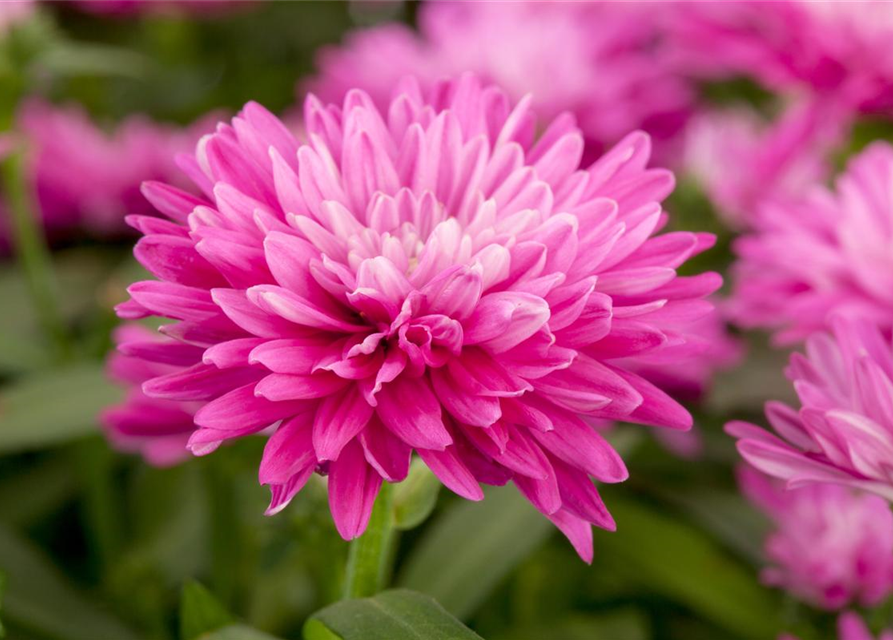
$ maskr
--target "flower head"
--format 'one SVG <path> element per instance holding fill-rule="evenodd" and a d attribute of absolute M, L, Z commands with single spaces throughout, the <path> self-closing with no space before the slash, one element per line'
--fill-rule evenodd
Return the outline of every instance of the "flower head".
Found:
<path fill-rule="evenodd" d="M 566 533 L 583 557 L 591 558 L 591 523 L 608 528 L 615 526 L 590 478 L 617 483 L 628 476 L 621 458 L 586 420 L 619 419 L 686 429 L 691 416 L 666 394 L 621 364 L 624 360 L 672 346 L 685 358 L 686 326 L 712 309 L 702 298 L 721 284 L 716 274 L 677 278 L 675 268 L 712 241 L 692 232 L 653 235 L 666 219 L 659 202 L 674 186 L 669 172 L 648 168 L 649 138 L 634 133 L 588 169 L 579 169 L 584 140 L 569 118 L 558 118 L 538 136 L 528 99 L 513 106 L 501 91 L 465 76 L 424 91 L 409 81 L 384 112 L 362 91 L 350 91 L 339 108 L 309 97 L 304 108 L 308 144 L 300 145 L 278 119 L 251 102 L 238 117 L 202 140 L 187 170 L 205 194 L 200 199 L 159 183 L 147 183 L 143 192 L 171 221 L 136 216 L 130 221 L 145 233 L 134 253 L 159 280 L 135 283 L 118 313 L 127 319 L 155 315 L 174 319 L 161 332 L 203 350 L 201 363 L 145 382 L 147 396 L 200 404 L 188 448 L 201 456 L 233 438 L 259 433 L 269 436 L 258 476 L 272 491 L 271 514 L 283 508 L 315 471 L 327 474 L 331 509 L 340 534 L 349 540 L 363 532 L 381 481 L 402 481 L 414 451 L 452 491 L 474 501 L 484 497 L 479 485 L 510 482 Z"/>
<path fill-rule="evenodd" d="M 182 179 L 174 158 L 193 147 L 200 135 L 211 128 L 209 121 L 201 121 L 184 130 L 158 125 L 141 116 L 134 116 L 123 121 L 111 135 L 99 129 L 84 111 L 76 107 L 56 107 L 33 99 L 24 105 L 20 114 L 21 129 L 34 151 L 29 174 L 36 189 L 43 222 L 50 236 L 76 227 L 101 235 L 120 233 L 128 228 L 123 220 L 129 213 L 150 213 L 153 209 L 140 194 L 141 181 L 155 179 L 175 182 L 185 187 L 189 182 Z"/>
<path fill-rule="evenodd" d="M 876 640 L 868 627 L 859 615 L 851 611 L 843 612 L 838 618 L 837 625 L 837 640 Z M 877 640 L 893 640 L 893 630 L 882 630 L 879 636 L 877 636 Z M 796 637 L 789 635 L 781 635 L 777 640 L 798 640 Z"/>
<path fill-rule="evenodd" d="M 886 143 L 874 143 L 852 160 L 832 191 L 817 185 L 800 198 L 767 202 L 760 208 L 753 222 L 753 232 L 737 240 L 734 247 L 739 259 L 733 270 L 734 284 L 730 311 L 737 323 L 748 328 L 759 327 L 779 330 L 775 338 L 782 343 L 795 342 L 826 326 L 826 318 L 831 310 L 871 319 L 889 331 L 893 322 L 893 212 L 893 147 Z"/>
<path fill-rule="evenodd" d="M 763 581 L 767 584 L 783 588 L 812 605 L 832 610 L 855 604 L 868 607 L 877 605 L 893 592 L 893 514 L 888 503 L 879 497 L 834 484 L 815 484 L 787 491 L 777 480 L 771 479 L 750 467 L 741 467 L 738 481 L 744 494 L 768 515 L 775 525 L 775 530 L 766 540 L 765 553 L 772 566 L 762 572 Z"/>
<path fill-rule="evenodd" d="M 379 106 L 387 105 L 397 81 L 405 75 L 415 75 L 428 87 L 440 79 L 471 71 L 503 87 L 515 101 L 531 93 L 538 113 L 549 120 L 567 111 L 576 116 L 593 158 L 634 129 L 645 129 L 659 144 L 675 137 L 692 108 L 693 91 L 659 51 L 662 46 L 661 24 L 668 9 L 652 3 L 583 2 L 579 3 L 498 2 L 432 2 L 423 4 L 419 12 L 419 34 L 403 25 L 389 24 L 351 33 L 343 46 L 324 48 L 318 58 L 319 75 L 308 87 L 325 100 L 340 101 L 348 90 L 357 87 L 367 91 Z"/>
<path fill-rule="evenodd" d="M 773 4 L 769 11 L 765 4 L 755 0 L 726 2 L 700 2 L 684 4 L 675 12 L 674 29 L 680 61 L 685 69 L 718 78 L 741 76 L 751 77 L 772 91 L 791 95 L 807 93 L 822 100 L 834 100 L 849 109 L 863 113 L 882 113 L 893 107 L 893 53 L 888 46 L 893 33 L 893 4 L 868 0 L 844 3 L 807 0 L 784 0 Z"/>
<path fill-rule="evenodd" d="M 793 488 L 816 482 L 837 483 L 873 492 L 893 501 L 893 348 L 879 328 L 864 320 L 847 319 L 839 316 L 832 319 L 833 333 L 817 333 L 806 341 L 806 355 L 795 353 L 786 372 L 802 402 L 799 411 L 779 402 L 766 403 L 766 416 L 780 438 L 750 423 L 732 422 L 727 425 L 726 431 L 738 439 L 738 450 L 749 463 L 764 473 L 787 481 L 788 488 Z"/>

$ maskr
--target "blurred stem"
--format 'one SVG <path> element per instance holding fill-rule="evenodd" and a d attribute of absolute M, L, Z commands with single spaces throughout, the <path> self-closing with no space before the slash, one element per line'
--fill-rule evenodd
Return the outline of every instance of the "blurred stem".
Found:
<path fill-rule="evenodd" d="M 236 501 L 236 488 L 229 474 L 220 466 L 226 461 L 213 456 L 204 460 L 204 472 L 208 497 L 210 530 L 211 584 L 215 595 L 227 609 L 233 610 L 235 604 L 241 570 L 242 539 Z"/>
<path fill-rule="evenodd" d="M 390 483 L 384 482 L 379 492 L 366 530 L 363 535 L 351 542 L 348 557 L 344 595 L 345 599 L 368 597 L 376 594 L 384 588 L 390 573 L 390 567 L 393 556 L 394 527 L 392 510 L 393 498 L 393 490 Z"/>
<path fill-rule="evenodd" d="M 69 348 L 64 325 L 58 305 L 57 289 L 50 255 L 26 179 L 26 161 L 24 149 L 18 148 L 11 152 L 2 164 L 3 190 L 6 194 L 12 227 L 12 236 L 18 261 L 25 277 L 28 288 L 41 325 L 62 359 L 68 356 Z"/>
<path fill-rule="evenodd" d="M 86 529 L 89 531 L 92 549 L 97 558 L 103 574 L 108 571 L 118 557 L 123 537 L 121 528 L 122 518 L 118 507 L 122 502 L 116 494 L 114 475 L 114 457 L 104 440 L 97 438 L 91 438 L 75 445 L 75 454 L 85 490 L 85 511 Z"/>

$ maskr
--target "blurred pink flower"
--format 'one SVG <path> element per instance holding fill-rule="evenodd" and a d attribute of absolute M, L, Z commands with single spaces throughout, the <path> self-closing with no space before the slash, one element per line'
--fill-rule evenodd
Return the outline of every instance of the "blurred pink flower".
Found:
<path fill-rule="evenodd" d="M 863 493 L 838 485 L 820 483 L 787 491 L 779 481 L 770 478 L 750 467 L 741 467 L 739 471 L 739 484 L 744 494 L 773 520 L 775 529 L 766 540 L 765 553 L 772 566 L 763 571 L 762 578 L 766 584 L 782 588 L 808 603 L 821 608 L 833 610 L 852 605 L 872 607 L 886 599 L 893 591 L 893 514 L 888 503 L 878 496 Z"/>
<path fill-rule="evenodd" d="M 832 319 L 833 333 L 815 333 L 806 342 L 806 355 L 793 353 L 786 375 L 792 382 L 801 402 L 799 411 L 779 402 L 766 403 L 766 416 L 780 438 L 752 424 L 733 421 L 726 426 L 727 432 L 738 439 L 738 450 L 747 461 L 766 474 L 786 480 L 790 489 L 816 482 L 837 483 L 876 493 L 893 501 L 893 352 L 889 339 L 874 325 L 867 321 L 836 316 Z"/>
<path fill-rule="evenodd" d="M 875 638 L 860 616 L 853 612 L 849 611 L 841 614 L 838 618 L 838 622 L 837 626 L 838 632 L 837 640 L 875 640 Z M 893 630 L 882 630 L 876 640 L 893 640 Z M 796 637 L 788 635 L 782 635 L 777 640 L 798 640 Z"/>
<path fill-rule="evenodd" d="M 391 24 L 353 32 L 342 46 L 324 48 L 318 56 L 319 77 L 302 87 L 319 95 L 325 101 L 340 101 L 349 89 L 356 87 L 366 90 L 380 108 L 386 106 L 400 77 L 415 74 L 427 87 L 437 80 L 470 70 L 504 88 L 515 101 L 530 93 L 539 116 L 551 119 L 566 111 L 573 113 L 587 140 L 588 155 L 593 159 L 632 130 L 642 129 L 650 133 L 663 158 L 668 158 L 666 143 L 679 132 L 691 108 L 693 94 L 681 75 L 673 72 L 661 51 L 661 23 L 670 8 L 656 3 L 615 2 L 544 3 L 538 2 L 431 2 L 420 5 L 418 33 L 403 25 Z"/>
<path fill-rule="evenodd" d="M 73 4 L 83 11 L 97 14 L 117 16 L 128 16 L 140 14 L 166 14 L 187 13 L 191 15 L 216 14 L 239 7 L 243 7 L 259 0 L 74 0 Z"/>
<path fill-rule="evenodd" d="M 195 408 L 183 403 L 149 397 L 141 390 L 141 385 L 148 380 L 177 371 L 200 362 L 202 348 L 165 338 L 137 324 L 128 324 L 115 329 L 114 336 L 118 351 L 109 355 L 108 372 L 112 379 L 126 386 L 127 394 L 123 403 L 103 411 L 102 420 L 107 437 L 115 447 L 123 451 L 141 453 L 149 463 L 159 466 L 175 464 L 188 457 L 187 442 L 194 429 L 193 418 Z"/>
<path fill-rule="evenodd" d="M 4 0 L 0 5 L 0 37 L 3 37 L 15 25 L 28 19 L 33 12 L 36 5 L 34 0 Z"/>
<path fill-rule="evenodd" d="M 650 150 L 647 135 L 633 134 L 587 169 L 579 169 L 584 139 L 566 117 L 540 130 L 526 100 L 514 106 L 502 91 L 465 76 L 425 91 L 408 79 L 387 110 L 380 112 L 366 93 L 351 90 L 340 107 L 308 98 L 304 107 L 308 144 L 301 146 L 279 120 L 255 103 L 199 143 L 196 157 L 183 167 L 205 194 L 201 199 L 160 183 L 146 183 L 144 193 L 171 221 L 142 217 L 130 218 L 145 233 L 134 254 L 159 279 L 130 286 L 131 300 L 118 308 L 122 317 L 164 316 L 176 320 L 161 332 L 203 350 L 202 363 L 146 382 L 142 391 L 155 398 L 202 403 L 188 447 L 201 456 L 228 440 L 272 429 L 260 467 L 259 480 L 273 490 L 269 513 L 281 511 L 315 471 L 328 475 L 329 501 L 338 532 L 348 540 L 364 532 L 379 485 L 404 479 L 414 450 L 449 489 L 470 500 L 483 499 L 480 483 L 500 485 L 510 481 L 566 534 L 584 560 L 592 559 L 592 525 L 615 528 L 592 480 L 618 483 L 627 477 L 626 465 L 608 443 L 583 419 L 620 420 L 688 429 L 690 414 L 659 389 L 617 362 L 672 346 L 681 363 L 689 326 L 713 308 L 704 298 L 722 283 L 717 273 L 677 278 L 675 268 L 712 243 L 712 237 L 682 232 L 654 235 L 667 221 L 659 203 L 674 187 L 670 172 L 647 168 Z"/>
<path fill-rule="evenodd" d="M 811 0 L 783 0 L 769 4 L 753 0 L 745 1 L 681 3 L 674 14 L 674 29 L 681 68 L 715 78 L 742 76 L 751 77 L 770 90 L 786 94 L 801 94 L 806 92 L 823 101 L 837 101 L 846 108 L 865 113 L 883 113 L 893 108 L 893 50 L 889 45 L 893 35 L 893 4 L 883 1 L 827 2 Z"/>
<path fill-rule="evenodd" d="M 833 310 L 873 320 L 889 331 L 893 323 L 893 199 L 893 147 L 886 143 L 874 143 L 849 162 L 846 172 L 837 180 L 835 192 L 817 184 L 801 197 L 764 203 L 753 219 L 753 231 L 736 242 L 733 248 L 739 259 L 733 270 L 733 292 L 729 312 L 735 322 L 746 328 L 764 328 L 776 330 L 776 342 L 787 344 L 798 341 L 825 326 L 828 313 Z"/>
<path fill-rule="evenodd" d="M 153 209 L 139 192 L 141 182 L 150 179 L 166 180 L 185 186 L 189 183 L 183 179 L 175 161 L 178 154 L 192 151 L 200 135 L 212 129 L 212 121 L 205 119 L 186 129 L 164 126 L 138 115 L 127 118 L 111 133 L 103 132 L 80 107 L 57 107 L 34 99 L 23 106 L 19 120 L 22 132 L 32 147 L 31 172 L 43 221 L 49 236 L 78 228 L 95 235 L 114 235 L 126 231 L 125 216 L 131 213 L 150 213 Z"/>
<path fill-rule="evenodd" d="M 830 153 L 844 138 L 845 121 L 836 113 L 819 103 L 810 104 L 801 102 L 788 107 L 775 122 L 765 123 L 753 109 L 742 108 L 703 112 L 692 119 L 686 131 L 684 166 L 704 190 L 726 223 L 734 229 L 743 229 L 749 227 L 761 203 L 767 200 L 798 196 L 813 184 L 822 182 L 831 174 Z"/>

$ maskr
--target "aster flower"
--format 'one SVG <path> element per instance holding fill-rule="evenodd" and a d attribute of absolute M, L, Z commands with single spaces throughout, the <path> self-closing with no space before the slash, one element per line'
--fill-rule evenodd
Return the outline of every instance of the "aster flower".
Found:
<path fill-rule="evenodd" d="M 50 236 L 78 227 L 96 235 L 119 234 L 128 229 L 123 219 L 129 213 L 151 213 L 152 209 L 139 192 L 141 181 L 153 179 L 171 181 L 183 187 L 188 186 L 175 162 L 175 156 L 191 149 L 202 134 L 212 128 L 211 121 L 203 120 L 184 130 L 160 125 L 138 115 L 124 120 L 110 135 L 102 130 L 77 106 L 58 107 L 33 99 L 22 107 L 19 118 L 22 134 L 33 148 L 33 156 L 29 170 L 36 192 L 43 222 Z"/>
<path fill-rule="evenodd" d="M 583 2 L 575 3 L 506 2 L 428 2 L 419 7 L 419 34 L 404 25 L 390 24 L 352 32 L 342 46 L 324 48 L 318 56 L 319 76 L 304 87 L 328 101 L 340 101 L 348 90 L 356 87 L 366 90 L 380 107 L 387 106 L 396 82 L 405 75 L 415 75 L 428 87 L 435 81 L 470 70 L 504 88 L 515 101 L 530 93 L 539 114 L 549 120 L 566 111 L 574 113 L 585 136 L 592 159 L 634 129 L 644 129 L 656 140 L 664 157 L 692 108 L 693 92 L 662 53 L 662 23 L 669 8 L 650 3 Z"/>
<path fill-rule="evenodd" d="M 180 371 L 201 361 L 202 351 L 200 347 L 174 341 L 137 324 L 128 324 L 117 328 L 113 335 L 118 350 L 109 357 L 107 369 L 110 377 L 116 382 L 126 387 L 127 395 L 122 404 L 106 409 L 101 416 L 107 438 L 119 451 L 138 452 L 152 465 L 167 466 L 179 462 L 188 457 L 187 442 L 194 429 L 193 418 L 194 408 L 185 403 L 149 397 L 142 390 L 141 385 L 148 380 Z"/>
<path fill-rule="evenodd" d="M 861 1 L 841 3 L 806 0 L 783 0 L 773 3 L 770 10 L 759 1 L 705 2 L 682 4 L 674 14 L 674 29 L 677 53 L 683 69 L 713 78 L 744 76 L 753 78 L 771 91 L 789 95 L 808 93 L 824 101 L 835 100 L 843 107 L 862 113 L 885 113 L 893 106 L 893 53 L 889 46 L 893 33 L 893 5 L 887 2 Z"/>
<path fill-rule="evenodd" d="M 816 484 L 787 491 L 778 480 L 771 479 L 750 467 L 741 467 L 739 474 L 739 484 L 745 495 L 773 521 L 775 529 L 765 542 L 765 553 L 772 566 L 762 572 L 763 583 L 785 589 L 806 602 L 818 607 L 833 610 L 849 605 L 874 606 L 886 599 L 893 590 L 893 514 L 888 503 L 880 497 L 832 484 Z"/>
<path fill-rule="evenodd" d="M 749 423 L 733 422 L 726 426 L 727 432 L 738 439 L 738 450 L 749 463 L 764 473 L 787 481 L 788 488 L 793 488 L 816 482 L 836 483 L 872 492 L 893 501 L 893 356 L 890 341 L 876 326 L 867 321 L 836 316 L 832 319 L 833 333 L 816 333 L 806 341 L 806 354 L 793 353 L 786 375 L 792 382 L 801 402 L 799 411 L 777 401 L 766 404 L 767 419 L 781 438 Z"/>
<path fill-rule="evenodd" d="M 739 239 L 733 247 L 739 259 L 733 270 L 733 292 L 730 311 L 734 320 L 743 327 L 777 329 L 776 340 L 783 344 L 795 342 L 824 327 L 827 314 L 833 310 L 873 320 L 889 331 L 893 322 L 893 253 L 889 250 L 893 239 L 893 147 L 886 143 L 874 143 L 849 162 L 846 172 L 838 178 L 834 192 L 817 184 L 800 198 L 766 202 L 754 217 L 753 232 Z"/>
<path fill-rule="evenodd" d="M 687 429 L 691 416 L 665 393 L 618 362 L 671 346 L 684 358 L 687 325 L 712 310 L 702 298 L 720 286 L 717 274 L 677 278 L 675 268 L 713 241 L 693 232 L 654 235 L 667 219 L 659 203 L 674 187 L 670 172 L 647 168 L 649 143 L 646 135 L 634 133 L 586 170 L 578 169 L 584 141 L 569 116 L 538 130 L 527 98 L 513 106 L 502 91 L 467 76 L 425 90 L 408 80 L 387 109 L 381 112 L 365 92 L 350 91 L 339 108 L 308 97 L 304 108 L 308 143 L 300 146 L 283 124 L 257 104 L 249 103 L 238 117 L 201 141 L 186 170 L 205 194 L 201 199 L 160 183 L 146 183 L 144 193 L 169 220 L 130 218 L 143 233 L 135 255 L 158 279 L 130 286 L 131 300 L 118 307 L 121 317 L 163 316 L 177 321 L 161 327 L 164 334 L 203 350 L 201 363 L 143 383 L 147 396 L 200 404 L 188 448 L 200 456 L 235 438 L 263 432 L 268 438 L 258 478 L 273 491 L 269 514 L 282 510 L 315 471 L 328 475 L 329 501 L 338 532 L 348 540 L 363 533 L 380 483 L 402 481 L 414 451 L 449 489 L 470 500 L 483 499 L 480 483 L 500 485 L 510 481 L 568 536 L 582 557 L 591 560 L 591 525 L 615 528 L 591 478 L 616 483 L 628 477 L 622 459 L 586 420 L 621 420 Z M 163 353 L 148 356 L 170 362 Z"/>
<path fill-rule="evenodd" d="M 740 108 L 704 112 L 693 117 L 687 128 L 683 163 L 687 171 L 706 193 L 725 222 L 732 228 L 743 229 L 749 226 L 761 203 L 767 200 L 781 200 L 800 195 L 809 185 L 823 182 L 831 173 L 829 153 L 843 139 L 844 118 L 824 104 L 799 102 L 791 105 L 773 122 L 765 123 L 752 109 Z"/>

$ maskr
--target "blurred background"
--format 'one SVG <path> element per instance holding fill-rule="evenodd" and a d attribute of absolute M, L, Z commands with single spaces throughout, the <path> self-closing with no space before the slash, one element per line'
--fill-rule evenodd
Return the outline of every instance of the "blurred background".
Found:
<path fill-rule="evenodd" d="M 322 480 L 311 483 L 278 517 L 263 517 L 268 496 L 255 477 L 263 442 L 245 438 L 209 457 L 158 468 L 108 446 L 97 416 L 124 393 L 105 371 L 117 320 L 112 307 L 126 299 L 125 287 L 142 276 L 122 214 L 147 209 L 137 189 L 144 178 L 179 180 L 170 159 L 252 99 L 299 127 L 303 82 L 316 73 L 319 48 L 341 42 L 349 31 L 391 21 L 414 26 L 421 6 L 414 2 L 226 2 L 200 3 L 38 2 L 16 17 L 10 0 L 0 0 L 0 121 L 4 152 L 0 245 L 0 619 L 8 640 L 157 640 L 193 637 L 181 623 L 182 596 L 200 582 L 233 617 L 276 638 L 299 638 L 307 616 L 339 598 L 347 547 L 331 524 Z M 610 436 L 632 472 L 629 481 L 603 491 L 619 532 L 596 531 L 593 566 L 583 564 L 563 537 L 513 490 L 492 490 L 483 504 L 466 503 L 442 489 L 429 519 L 400 537 L 393 583 L 429 594 L 480 635 L 491 640 L 632 640 L 699 639 L 768 640 L 786 629 L 804 640 L 834 637 L 834 613 L 822 612 L 759 582 L 768 521 L 738 493 L 734 472 L 738 456 L 721 426 L 732 417 L 762 422 L 763 400 L 792 395 L 782 373 L 787 353 L 770 348 L 765 334 L 732 330 L 729 365 L 706 386 L 687 394 L 698 434 L 688 439 L 659 440 L 650 428 L 618 426 Z M 685 267 L 690 273 L 729 267 L 734 230 L 685 160 L 685 146 L 666 147 L 661 161 L 677 170 L 678 188 L 667 204 L 673 227 L 717 233 L 717 246 Z M 751 79 L 685 79 L 700 104 L 716 110 L 735 104 L 768 121 L 782 110 L 769 92 Z M 864 116 L 828 157 L 835 168 L 871 140 L 890 136 L 887 120 Z M 875 608 L 866 619 L 875 627 L 891 619 L 890 604 Z M 45 226 L 22 224 L 16 211 L 41 211 Z M 725 158 L 727 172 L 749 172 L 743 155 Z M 78 175 L 74 184 L 55 185 L 62 175 Z"/>

